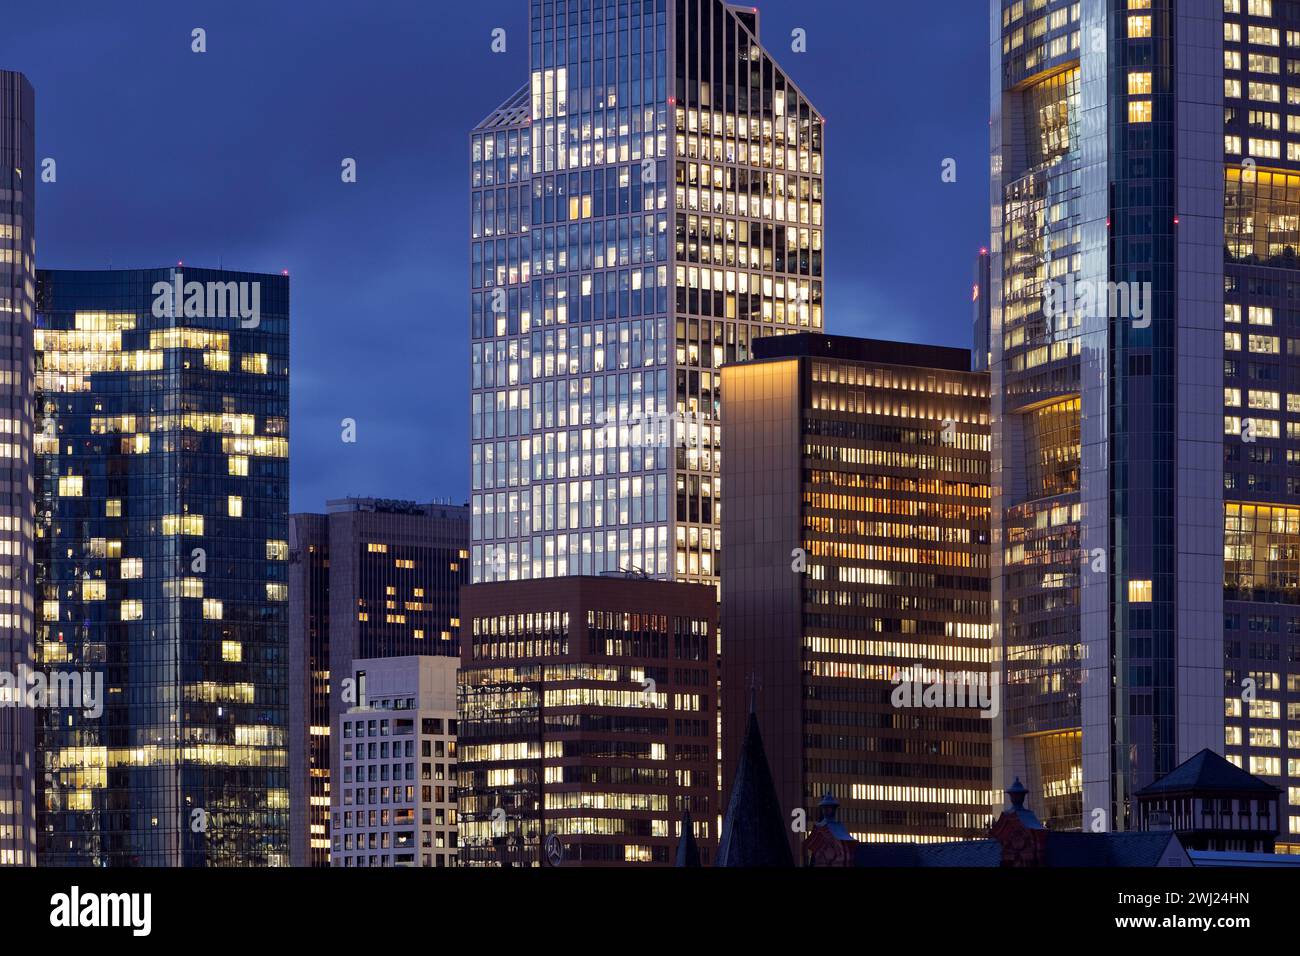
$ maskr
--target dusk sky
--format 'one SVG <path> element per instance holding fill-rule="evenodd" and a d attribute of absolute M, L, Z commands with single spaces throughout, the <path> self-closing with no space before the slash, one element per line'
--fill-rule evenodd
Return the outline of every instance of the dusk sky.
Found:
<path fill-rule="evenodd" d="M 0 39 L 0 67 L 25 72 L 37 91 L 37 155 L 57 160 L 57 180 L 37 192 L 39 268 L 141 268 L 185 264 L 292 274 L 292 510 L 322 510 L 326 499 L 351 495 L 463 501 L 467 495 L 467 131 L 526 80 L 528 0 L 313 0 L 209 0 L 180 4 L 170 0 L 53 0 L 9 5 Z M 969 347 L 974 258 L 987 238 L 987 3 L 971 0 L 892 4 L 842 0 L 760 0 L 763 43 L 827 117 L 826 331 Z M 507 53 L 490 52 L 491 30 L 507 30 Z M 191 53 L 191 30 L 207 30 L 207 53 Z M 340 420 L 357 420 L 357 443 L 342 443 Z M 791 30 L 806 29 L 808 52 L 791 52 Z M 357 160 L 357 183 L 340 181 L 344 157 Z M 957 182 L 941 182 L 941 163 L 956 159 Z"/>

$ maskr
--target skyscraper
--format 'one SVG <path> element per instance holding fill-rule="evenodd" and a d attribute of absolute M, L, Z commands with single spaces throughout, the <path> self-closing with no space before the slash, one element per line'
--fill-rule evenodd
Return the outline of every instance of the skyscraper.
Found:
<path fill-rule="evenodd" d="M 35 196 L 37 177 L 35 142 L 35 95 L 24 75 L 0 70 L 0 342 L 0 498 L 0 670 L 14 676 L 34 666 L 32 589 L 33 573 L 33 467 L 31 443 L 33 432 L 33 333 L 35 277 Z M 34 713 L 18 699 L 0 699 L 0 865 L 33 865 L 35 844 L 35 792 Z M 10 691 L 0 689 L 0 695 L 23 692 L 22 685 Z"/>
<path fill-rule="evenodd" d="M 1223 632 L 1224 108 L 1245 120 L 1245 103 L 1224 102 L 1224 4 L 1144 0 L 996 0 L 991 4 L 992 140 L 991 328 L 993 420 L 993 640 L 1007 693 L 994 741 L 995 789 L 1021 775 L 1034 805 L 1053 828 L 1127 829 L 1132 794 L 1204 747 L 1223 748 Z M 1271 211 L 1251 193 L 1242 196 L 1247 221 L 1271 222 Z"/>
<path fill-rule="evenodd" d="M 822 328 L 823 118 L 758 42 L 758 13 L 715 0 L 531 0 L 528 79 L 471 133 L 471 400 L 472 578 L 475 582 L 634 570 L 656 577 L 714 584 L 719 570 L 720 366 L 750 356 L 752 341 L 764 335 Z"/>
<path fill-rule="evenodd" d="M 294 866 L 329 866 L 332 756 L 339 748 L 330 736 L 340 714 L 359 703 L 355 696 L 345 699 L 339 682 L 353 673 L 355 660 L 424 656 L 459 658 L 459 588 L 468 579 L 468 510 L 465 506 L 370 498 L 347 498 L 327 502 L 327 514 L 292 514 L 290 521 L 290 721 L 291 861 Z"/>
<path fill-rule="evenodd" d="M 988 247 L 980 248 L 976 263 L 974 281 L 972 287 L 972 325 L 973 335 L 972 368 L 977 371 L 987 371 L 990 359 L 990 258 Z"/>
<path fill-rule="evenodd" d="M 752 361 L 724 367 L 725 573 L 722 580 L 724 793 L 732 793 L 753 700 L 783 819 L 802 810 L 810 826 L 828 792 L 840 805 L 839 819 L 859 842 L 951 840 L 981 835 L 990 821 L 990 716 L 1000 704 L 997 686 L 989 685 L 989 468 L 988 374 L 970 371 L 969 351 L 828 335 L 801 334 L 761 340 Z M 789 849 L 800 859 L 802 835 L 786 826 Z"/>
<path fill-rule="evenodd" d="M 37 286 L 36 383 L 41 426 L 37 438 L 37 656 L 42 668 L 74 670 L 103 690 L 90 706 L 42 710 L 38 729 L 40 769 L 39 850 L 44 865 L 121 866 L 268 866 L 288 863 L 287 707 L 289 278 L 282 276 L 177 267 L 143 271 L 41 271 Z"/>

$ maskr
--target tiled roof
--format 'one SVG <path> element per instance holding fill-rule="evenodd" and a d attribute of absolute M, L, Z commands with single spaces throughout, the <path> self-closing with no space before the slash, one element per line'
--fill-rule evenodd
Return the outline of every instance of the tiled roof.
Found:
<path fill-rule="evenodd" d="M 1138 797 L 1163 793 L 1197 790 L 1206 791 L 1245 791 L 1271 795 L 1280 792 L 1278 788 L 1234 765 L 1223 757 L 1207 748 L 1194 755 L 1163 777 L 1137 792 Z"/>

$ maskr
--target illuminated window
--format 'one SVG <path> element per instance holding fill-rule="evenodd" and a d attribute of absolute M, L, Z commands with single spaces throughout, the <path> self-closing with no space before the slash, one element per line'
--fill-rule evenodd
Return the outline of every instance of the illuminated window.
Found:
<path fill-rule="evenodd" d="M 267 582 L 266 587 L 267 599 L 270 601 L 280 602 L 287 601 L 288 597 L 288 588 L 287 584 L 281 583 Z"/>
<path fill-rule="evenodd" d="M 371 542 L 367 544 L 367 551 L 370 553 L 387 553 L 388 549 L 387 544 Z"/>
<path fill-rule="evenodd" d="M 288 560 L 288 542 L 283 540 L 269 539 L 266 542 L 266 556 L 267 560 Z"/>
<path fill-rule="evenodd" d="M 88 601 L 103 600 L 106 596 L 106 582 L 102 580 L 82 580 L 82 601 Z"/>
<path fill-rule="evenodd" d="M 219 620 L 223 618 L 223 601 L 213 598 L 203 598 L 203 618 L 211 620 Z"/>
<path fill-rule="evenodd" d="M 1128 583 L 1128 599 L 1130 603 L 1148 603 L 1152 602 L 1153 585 L 1152 581 L 1148 580 L 1130 580 Z"/>
<path fill-rule="evenodd" d="M 125 558 L 121 560 L 121 577 L 124 579 L 133 579 L 142 577 L 143 567 L 143 559 L 138 558 Z"/>
<path fill-rule="evenodd" d="M 226 662 L 242 662 L 242 645 L 239 641 L 231 640 L 222 640 L 222 660 Z"/>
<path fill-rule="evenodd" d="M 1128 102 L 1128 121 L 1131 123 L 1149 123 L 1152 119 L 1152 101 L 1148 100 L 1136 100 Z"/>
<path fill-rule="evenodd" d="M 105 513 L 106 517 L 121 517 L 121 499 L 107 499 L 105 505 Z"/>
<path fill-rule="evenodd" d="M 243 501 L 241 496 L 232 495 L 228 497 L 228 516 L 236 518 L 242 517 L 243 511 Z"/>
<path fill-rule="evenodd" d="M 133 621 L 142 619 L 143 615 L 143 610 L 142 601 L 137 599 L 130 599 L 121 602 L 121 619 L 124 621 Z"/>
<path fill-rule="evenodd" d="M 247 456 L 238 455 L 228 456 L 228 474 L 235 476 L 247 476 L 249 472 L 249 460 Z"/>
<path fill-rule="evenodd" d="M 162 535 L 173 535 L 177 534 L 199 536 L 204 533 L 204 516 L 200 514 L 186 514 L 182 515 L 164 515 L 162 519 Z"/>
<path fill-rule="evenodd" d="M 78 475 L 69 475 L 67 476 L 60 476 L 58 482 L 58 495 L 61 497 L 81 497 L 83 493 L 83 477 Z"/>
<path fill-rule="evenodd" d="M 1128 18 L 1128 38 L 1144 38 L 1151 37 L 1152 33 L 1152 17 L 1149 15 L 1130 15 Z"/>
<path fill-rule="evenodd" d="M 1152 92 L 1152 73 L 1149 71 L 1133 71 L 1128 74 L 1128 91 L 1129 95 L 1150 95 Z"/>

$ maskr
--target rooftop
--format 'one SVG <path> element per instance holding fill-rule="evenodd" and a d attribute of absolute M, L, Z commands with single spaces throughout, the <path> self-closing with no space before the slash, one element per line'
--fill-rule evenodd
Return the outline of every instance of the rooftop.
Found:
<path fill-rule="evenodd" d="M 785 335 L 767 336 L 753 341 L 754 360 L 765 360 L 791 358 L 822 358 L 921 367 L 960 372 L 971 372 L 971 352 L 966 349 L 806 332 Z"/>
<path fill-rule="evenodd" d="M 1250 792 L 1271 795 L 1281 792 L 1278 788 L 1240 768 L 1207 748 L 1194 755 L 1166 775 L 1136 793 L 1136 797 L 1191 791 Z"/>

